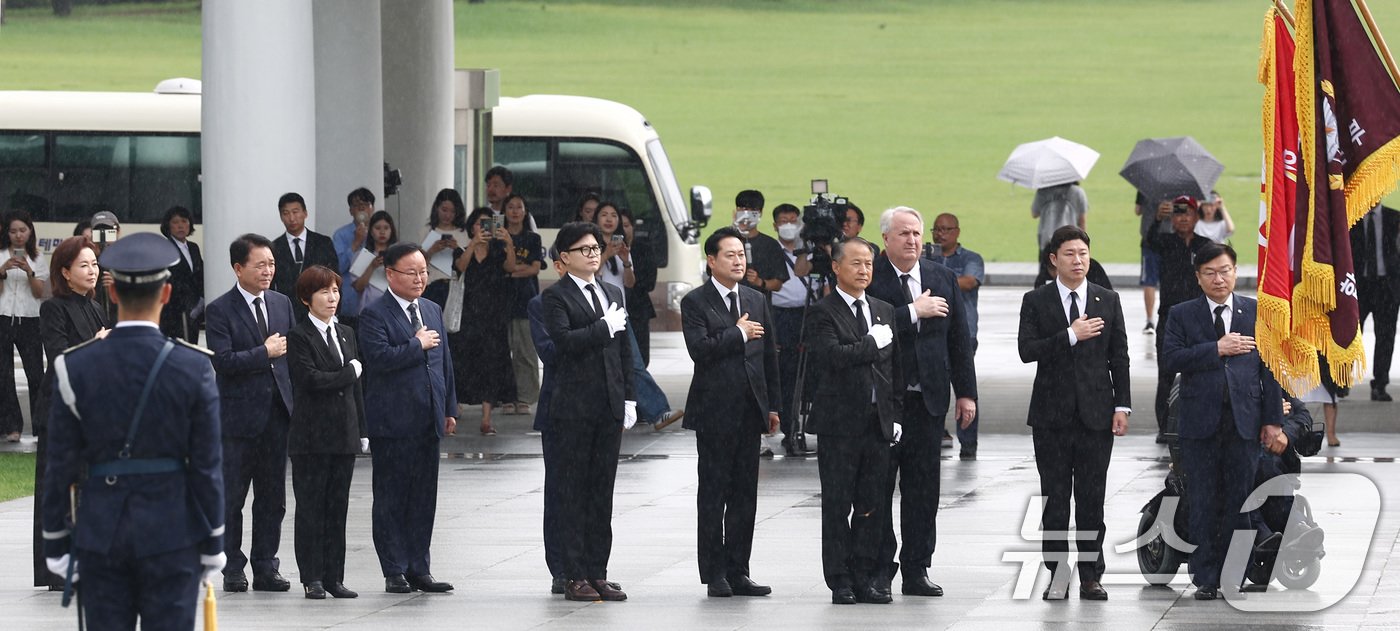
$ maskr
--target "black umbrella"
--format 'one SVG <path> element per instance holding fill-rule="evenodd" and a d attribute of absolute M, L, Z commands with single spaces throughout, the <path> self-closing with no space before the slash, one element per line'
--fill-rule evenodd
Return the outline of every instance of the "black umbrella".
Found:
<path fill-rule="evenodd" d="M 1205 200 L 1223 172 L 1223 165 L 1190 136 L 1169 138 L 1145 139 L 1138 142 L 1119 173 L 1125 179 L 1146 196 L 1150 204 L 1184 195 Z"/>

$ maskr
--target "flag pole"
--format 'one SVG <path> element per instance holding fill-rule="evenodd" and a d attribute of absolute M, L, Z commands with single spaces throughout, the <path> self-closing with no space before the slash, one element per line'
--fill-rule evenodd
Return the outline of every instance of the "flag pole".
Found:
<path fill-rule="evenodd" d="M 1296 29 L 1296 24 L 1293 16 L 1282 0 L 1273 0 L 1274 7 L 1276 8 L 1287 24 L 1290 29 Z"/>
<path fill-rule="evenodd" d="M 1364 20 L 1385 63 L 1393 81 L 1400 85 L 1400 74 L 1397 70 L 1395 62 L 1364 0 L 1355 0 L 1356 6 Z"/>

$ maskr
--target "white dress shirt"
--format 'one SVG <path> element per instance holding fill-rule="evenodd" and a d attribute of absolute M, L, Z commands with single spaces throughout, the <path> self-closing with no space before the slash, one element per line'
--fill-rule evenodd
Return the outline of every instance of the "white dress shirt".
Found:
<path fill-rule="evenodd" d="M 734 288 L 727 288 L 712 275 L 710 279 L 713 286 L 718 291 L 721 298 L 727 309 L 729 304 L 728 296 L 730 292 L 735 294 L 735 302 L 740 318 L 745 313 L 741 298 L 738 289 L 738 284 L 736 283 Z M 739 327 L 743 342 L 747 342 L 748 338 L 747 334 L 743 327 Z"/>
<path fill-rule="evenodd" d="M 845 302 L 853 314 L 856 314 L 855 307 L 855 300 L 862 300 L 861 315 L 865 318 L 866 329 L 869 330 L 873 324 L 872 319 L 872 315 L 869 301 L 864 292 L 859 296 L 853 296 L 847 293 L 838 286 L 835 290 Z M 871 402 L 876 403 L 876 390 L 872 385 L 871 396 Z"/>
<path fill-rule="evenodd" d="M 1223 306 L 1226 308 L 1221 312 L 1221 317 L 1224 325 L 1224 329 L 1227 334 L 1231 331 L 1234 310 L 1233 299 L 1233 292 L 1222 303 L 1218 303 L 1207 297 L 1211 320 L 1213 325 L 1216 307 Z"/>
<path fill-rule="evenodd" d="M 1075 293 L 1081 317 L 1086 313 L 1087 289 L 1087 281 L 1082 281 L 1078 288 L 1071 290 L 1056 277 L 1055 283 L 1059 294 L 1061 305 L 1067 321 L 1071 325 L 1068 329 L 1069 345 L 1076 346 L 1078 339 L 1072 328 L 1073 323 L 1070 319 L 1070 295 Z"/>

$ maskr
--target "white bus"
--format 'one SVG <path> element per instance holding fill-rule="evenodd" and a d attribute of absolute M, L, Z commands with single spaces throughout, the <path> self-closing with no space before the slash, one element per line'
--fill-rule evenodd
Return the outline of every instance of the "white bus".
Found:
<path fill-rule="evenodd" d="M 197 224 L 202 222 L 199 86 L 170 82 L 150 93 L 0 91 L 0 210 L 26 209 L 34 216 L 41 249 L 46 253 L 71 234 L 77 223 L 104 209 L 115 213 L 126 232 L 155 230 L 165 210 L 176 204 L 190 209 Z M 573 219 L 579 197 L 591 191 L 630 210 L 636 220 L 636 238 L 647 241 L 659 266 L 653 301 L 658 307 L 657 328 L 678 328 L 679 301 L 701 278 L 702 258 L 698 241 L 699 226 L 709 214 L 709 191 L 702 186 L 692 189 L 689 201 L 683 197 L 658 135 L 641 114 L 626 105 L 587 97 L 539 95 L 504 99 L 494 111 L 495 161 L 514 171 L 516 192 L 523 194 L 548 246 L 558 226 Z M 428 210 L 403 209 L 404 238 L 416 238 L 410 228 L 426 220 Z M 547 283 L 555 277 L 550 268 L 542 278 Z M 459 162 L 466 148 L 457 148 Z"/>

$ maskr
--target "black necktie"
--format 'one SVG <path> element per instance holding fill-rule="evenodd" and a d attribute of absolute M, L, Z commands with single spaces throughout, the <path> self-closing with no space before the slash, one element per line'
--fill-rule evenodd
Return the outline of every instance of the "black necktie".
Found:
<path fill-rule="evenodd" d="M 1070 324 L 1079 319 L 1081 315 L 1077 302 L 1077 292 L 1071 292 L 1070 297 L 1071 304 L 1069 310 L 1069 316 Z"/>
<path fill-rule="evenodd" d="M 342 362 L 337 343 L 335 340 L 333 333 L 334 323 L 326 329 L 326 342 L 333 358 L 337 364 L 342 364 Z"/>
<path fill-rule="evenodd" d="M 294 257 L 294 261 L 298 264 L 302 264 L 304 256 L 300 238 L 296 236 L 293 240 L 294 249 L 293 251 Z"/>
<path fill-rule="evenodd" d="M 1225 309 L 1227 308 L 1226 305 L 1217 305 L 1214 310 L 1214 325 L 1217 338 L 1223 338 L 1226 334 L 1226 330 L 1222 314 Z"/>
<path fill-rule="evenodd" d="M 869 333 L 869 326 L 866 320 L 863 309 L 863 301 L 859 300 L 854 301 L 855 316 L 857 324 L 857 331 L 862 337 Z"/>
<path fill-rule="evenodd" d="M 900 278 L 904 296 L 906 299 L 906 304 L 913 304 L 913 294 L 910 288 L 911 274 L 902 274 Z"/>
<path fill-rule="evenodd" d="M 422 328 L 422 323 L 419 316 L 416 303 L 410 303 L 407 308 L 409 315 L 412 330 L 416 333 L 416 332 Z"/>
<path fill-rule="evenodd" d="M 254 309 L 256 316 L 256 320 L 261 334 L 264 338 L 268 338 L 268 326 L 266 318 L 263 311 L 262 305 L 263 301 L 261 297 L 254 297 L 253 302 Z"/>
<path fill-rule="evenodd" d="M 585 285 L 590 295 L 592 304 L 596 315 L 601 316 L 603 315 L 604 311 L 594 286 L 591 282 Z"/>
<path fill-rule="evenodd" d="M 740 316 L 738 305 L 737 291 L 729 291 L 728 296 L 730 313 L 737 323 Z"/>

